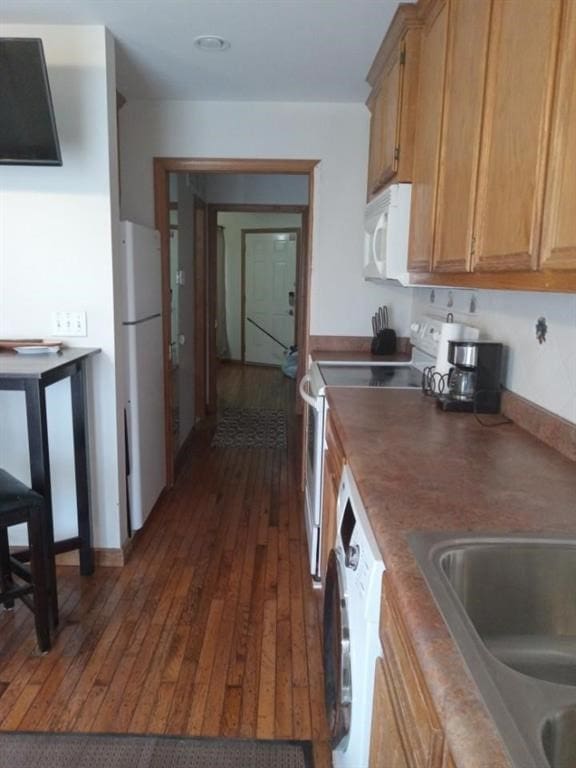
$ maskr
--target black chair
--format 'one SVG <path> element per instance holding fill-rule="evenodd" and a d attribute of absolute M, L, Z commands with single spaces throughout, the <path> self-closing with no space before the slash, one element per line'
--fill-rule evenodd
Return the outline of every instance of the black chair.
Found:
<path fill-rule="evenodd" d="M 4 470 L 0 469 L 0 605 L 4 605 L 7 609 L 13 608 L 15 599 L 21 599 L 34 613 L 37 640 L 40 651 L 45 652 L 51 648 L 50 631 L 51 622 L 54 626 L 58 623 L 54 554 L 52 527 L 47 524 L 43 497 L 26 486 Z M 20 562 L 15 555 L 10 555 L 8 537 L 8 528 L 23 523 L 27 524 L 29 543 L 29 568 Z"/>

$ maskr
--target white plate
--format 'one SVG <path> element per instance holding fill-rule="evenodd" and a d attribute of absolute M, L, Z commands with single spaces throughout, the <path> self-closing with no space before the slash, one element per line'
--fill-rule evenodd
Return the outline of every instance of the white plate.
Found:
<path fill-rule="evenodd" d="M 14 347 L 15 351 L 20 354 L 32 354 L 30 355 L 39 354 L 51 353 L 53 354 L 58 352 L 60 348 L 59 345 L 52 345 L 48 346 L 42 345 L 35 346 L 29 345 L 31 346 L 26 346 Z"/>

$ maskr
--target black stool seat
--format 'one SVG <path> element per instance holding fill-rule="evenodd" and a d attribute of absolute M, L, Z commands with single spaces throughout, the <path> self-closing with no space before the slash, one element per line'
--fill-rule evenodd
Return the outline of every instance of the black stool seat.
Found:
<path fill-rule="evenodd" d="M 44 503 L 43 497 L 15 478 L 6 471 L 0 468 L 0 514 L 2 518 L 12 512 L 19 511 L 24 507 L 33 506 L 41 507 Z"/>
<path fill-rule="evenodd" d="M 4 470 L 0 468 L 0 603 L 7 608 L 13 608 L 15 599 L 21 599 L 34 613 L 37 638 L 39 647 L 42 652 L 50 649 L 50 622 L 56 625 L 58 621 L 54 553 L 51 527 L 47 524 L 44 501 L 42 496 Z M 25 566 L 10 554 L 8 538 L 8 527 L 25 523 L 28 529 L 30 560 L 30 569 Z"/>

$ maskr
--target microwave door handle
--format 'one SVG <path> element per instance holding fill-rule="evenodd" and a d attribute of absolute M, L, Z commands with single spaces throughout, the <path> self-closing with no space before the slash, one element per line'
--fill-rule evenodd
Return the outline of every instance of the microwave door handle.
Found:
<path fill-rule="evenodd" d="M 299 392 L 302 398 L 305 402 L 316 410 L 318 410 L 318 407 L 316 399 L 310 396 L 310 395 L 306 390 L 306 385 L 310 383 L 311 379 L 309 374 L 305 374 L 301 380 L 299 386 Z"/>
<path fill-rule="evenodd" d="M 372 238 L 372 252 L 373 260 L 376 264 L 380 264 L 382 261 L 379 257 L 376 246 L 377 238 L 379 232 L 383 232 L 385 229 L 385 213 L 379 219 L 374 231 Z"/>

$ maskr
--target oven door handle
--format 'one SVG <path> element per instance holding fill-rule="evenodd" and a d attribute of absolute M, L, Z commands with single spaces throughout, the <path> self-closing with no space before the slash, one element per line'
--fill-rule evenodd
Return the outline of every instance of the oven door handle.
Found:
<path fill-rule="evenodd" d="M 310 395 L 306 390 L 306 385 L 310 383 L 311 379 L 310 374 L 305 374 L 301 380 L 299 386 L 299 392 L 303 400 L 309 405 L 317 411 L 319 410 L 317 400 Z"/>

